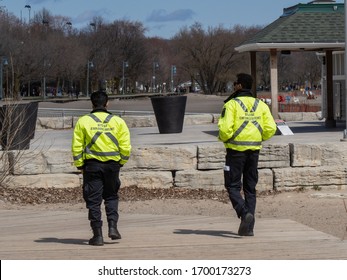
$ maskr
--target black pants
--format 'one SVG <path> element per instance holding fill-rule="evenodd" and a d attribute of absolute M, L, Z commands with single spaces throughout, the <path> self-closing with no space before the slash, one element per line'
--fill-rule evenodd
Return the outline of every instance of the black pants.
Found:
<path fill-rule="evenodd" d="M 239 218 L 243 218 L 249 211 L 254 216 L 256 205 L 256 187 L 258 180 L 258 169 L 259 151 L 254 151 L 248 150 L 243 152 L 239 152 L 231 149 L 227 149 L 226 160 L 226 164 L 224 171 L 225 187 L 229 195 L 230 200 Z M 250 227 L 250 230 L 253 230 L 254 222 Z M 242 197 L 241 190 L 243 190 L 244 198 Z"/>
<path fill-rule="evenodd" d="M 104 200 L 105 209 L 108 222 L 112 220 L 117 223 L 119 218 L 118 209 L 118 192 L 121 184 L 119 177 L 120 165 L 116 162 L 112 161 L 104 163 L 96 161 L 88 161 L 85 165 L 83 175 L 83 197 L 86 203 L 87 210 L 89 208 L 88 217 L 92 228 L 102 227 L 102 220 L 101 205 Z"/>

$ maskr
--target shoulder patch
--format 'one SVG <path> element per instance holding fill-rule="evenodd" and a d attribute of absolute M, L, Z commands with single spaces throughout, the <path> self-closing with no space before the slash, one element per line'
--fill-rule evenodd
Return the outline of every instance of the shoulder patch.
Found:
<path fill-rule="evenodd" d="M 222 118 L 225 116 L 226 108 L 223 108 L 221 115 Z"/>

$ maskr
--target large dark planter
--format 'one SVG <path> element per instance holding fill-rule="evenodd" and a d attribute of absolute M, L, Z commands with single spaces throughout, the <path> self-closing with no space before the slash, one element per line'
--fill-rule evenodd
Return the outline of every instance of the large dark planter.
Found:
<path fill-rule="evenodd" d="M 183 129 L 185 111 L 187 96 L 179 95 L 174 96 L 160 96 L 152 97 L 151 101 L 155 115 L 159 131 L 159 133 L 163 134 L 174 133 L 181 133 Z"/>
<path fill-rule="evenodd" d="M 38 109 L 38 105 L 37 101 L 32 103 L 22 104 L 6 104 L 0 108 L 0 129 L 1 133 L 0 138 L 0 143 L 2 150 L 24 150 L 30 148 L 30 140 L 34 138 Z"/>

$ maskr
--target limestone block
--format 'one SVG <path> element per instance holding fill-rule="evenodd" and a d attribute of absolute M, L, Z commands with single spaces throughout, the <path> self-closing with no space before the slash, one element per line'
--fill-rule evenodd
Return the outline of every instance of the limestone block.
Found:
<path fill-rule="evenodd" d="M 203 171 L 196 171 L 192 170 L 188 171 L 180 171 L 176 172 L 175 181 L 175 186 L 179 187 L 190 188 L 196 188 L 218 190 L 224 190 L 224 174 L 223 169 L 219 170 Z M 257 186 L 257 191 L 266 191 L 273 190 L 273 172 L 269 169 L 261 169 L 258 174 L 259 180 Z"/>
<path fill-rule="evenodd" d="M 213 123 L 213 115 L 209 114 L 199 114 L 197 115 L 185 115 L 184 120 L 184 125 L 194 125 L 209 124 Z"/>
<path fill-rule="evenodd" d="M 33 175 L 34 174 L 62 173 L 70 173 L 76 171 L 76 169 L 73 165 L 72 153 L 68 150 L 47 150 L 37 151 L 27 150 L 20 152 L 16 151 L 17 158 L 14 158 L 13 163 L 13 175 L 29 174 Z"/>
<path fill-rule="evenodd" d="M 69 116 L 64 116 L 66 117 L 59 117 L 49 118 L 47 117 L 43 118 L 41 117 L 37 118 L 36 124 L 36 128 L 39 129 L 69 129 L 73 127 L 73 117 Z"/>
<path fill-rule="evenodd" d="M 138 171 L 130 172 L 132 171 L 124 172 L 121 171 L 120 174 L 121 186 L 123 187 L 136 186 L 140 188 L 169 188 L 173 186 L 173 179 L 171 171 L 148 171 L 144 172 Z"/>
<path fill-rule="evenodd" d="M 47 170 L 47 164 L 45 160 L 41 151 L 35 151 L 28 150 L 24 151 L 15 151 L 13 152 L 14 156 L 11 159 L 11 164 L 13 167 L 13 175 L 17 175 L 40 174 L 48 173 Z"/>
<path fill-rule="evenodd" d="M 175 178 L 175 186 L 180 187 L 186 188 L 190 188 L 199 189 L 197 188 L 205 189 L 209 189 L 220 190 L 224 189 L 224 180 L 223 169 L 219 169 L 221 170 L 203 171 L 191 170 L 177 171 Z"/>
<path fill-rule="evenodd" d="M 0 151 L 0 172 L 1 174 L 6 173 L 7 173 L 7 172 L 9 168 L 9 153 L 13 153 L 11 152 L 6 152 Z"/>
<path fill-rule="evenodd" d="M 293 113 L 287 112 L 279 112 L 278 114 L 280 119 L 284 121 L 302 121 L 303 119 L 303 112 L 297 112 Z"/>
<path fill-rule="evenodd" d="M 200 170 L 207 170 L 222 169 L 225 163 L 225 159 L 226 151 L 224 146 L 222 142 L 218 143 L 199 145 L 198 148 L 198 155 L 197 162 L 198 160 L 198 165 L 197 169 Z"/>
<path fill-rule="evenodd" d="M 43 155 L 46 162 L 49 173 L 66 173 L 75 172 L 76 168 L 73 164 L 73 159 L 72 154 L 70 150 L 48 150 L 43 152 Z"/>
<path fill-rule="evenodd" d="M 133 116 L 125 115 L 121 117 L 123 118 L 129 128 L 142 127 L 153 127 L 157 125 L 154 115 L 137 116 Z"/>
<path fill-rule="evenodd" d="M 58 188 L 73 188 L 81 186 L 81 180 L 78 174 L 40 174 L 38 175 L 28 175 L 14 176 L 10 176 L 6 178 L 7 180 L 3 183 L 6 187 L 17 188 L 23 187 L 42 188 L 49 188 L 53 187 Z"/>
<path fill-rule="evenodd" d="M 341 166 L 322 166 L 318 167 L 291 168 L 285 168 L 273 169 L 274 175 L 274 188 L 280 190 L 292 189 L 309 188 L 326 187 L 337 188 L 343 188 L 347 185 L 346 179 L 347 167 Z"/>
<path fill-rule="evenodd" d="M 263 146 L 259 156 L 259 169 L 265 168 L 269 168 L 290 167 L 290 152 L 288 144 L 269 144 Z M 226 152 L 223 143 L 216 143 L 209 145 L 198 145 L 198 170 L 204 170 L 219 169 L 224 167 L 225 161 L 225 156 Z"/>
<path fill-rule="evenodd" d="M 347 163 L 347 142 L 343 141 L 340 142 L 335 144 L 336 143 L 322 144 L 321 147 L 321 165 L 334 166 L 342 165 Z"/>
<path fill-rule="evenodd" d="M 166 170 L 170 171 L 177 170 L 182 170 L 197 169 L 197 147 L 193 145 L 167 146 L 159 145 L 157 146 L 149 146 L 133 147 L 132 153 L 128 162 L 124 167 L 125 170 Z"/>
<path fill-rule="evenodd" d="M 74 128 L 77 122 L 80 117 L 81 116 L 73 116 L 72 119 L 72 128 Z"/>
<path fill-rule="evenodd" d="M 264 143 L 259 155 L 259 159 L 258 168 L 274 168 L 289 167 L 290 165 L 290 152 L 289 145 L 287 144 L 268 144 Z"/>
<path fill-rule="evenodd" d="M 343 164 L 347 162 L 347 142 L 339 142 L 338 144 L 333 143 L 325 144 L 291 144 L 292 158 L 292 167 L 309 166 L 334 166 Z"/>
<path fill-rule="evenodd" d="M 213 118 L 213 123 L 219 124 L 218 123 L 220 117 L 220 114 L 212 114 Z"/>
<path fill-rule="evenodd" d="M 322 116 L 321 112 L 303 112 L 303 121 L 313 121 L 321 119 L 321 114 Z"/>
<path fill-rule="evenodd" d="M 290 144 L 290 146 L 292 161 L 291 166 L 294 167 L 317 166 L 321 166 L 322 164 L 322 152 L 321 145 L 317 144 L 300 144 L 296 143 L 294 144 Z"/>
<path fill-rule="evenodd" d="M 258 192 L 270 191 L 274 190 L 273 185 L 274 180 L 273 171 L 270 169 L 258 169 L 258 182 L 256 188 Z"/>
<path fill-rule="evenodd" d="M 318 120 L 322 118 L 322 113 L 320 112 L 279 112 L 278 114 L 280 119 L 284 121 L 309 121 Z"/>

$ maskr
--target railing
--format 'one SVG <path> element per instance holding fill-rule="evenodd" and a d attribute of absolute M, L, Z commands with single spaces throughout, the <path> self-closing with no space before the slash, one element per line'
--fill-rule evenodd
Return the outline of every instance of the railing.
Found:
<path fill-rule="evenodd" d="M 76 109 L 56 108 L 39 108 L 38 111 L 38 117 L 66 117 L 75 116 L 77 117 L 90 113 L 91 110 L 85 109 Z M 136 111 L 114 110 L 109 110 L 112 114 L 120 116 L 129 115 L 137 116 L 150 115 L 154 115 L 153 111 Z"/>
<path fill-rule="evenodd" d="M 281 112 L 317 112 L 321 111 L 321 107 L 320 105 L 310 104 L 304 104 L 278 103 L 278 111 Z"/>

